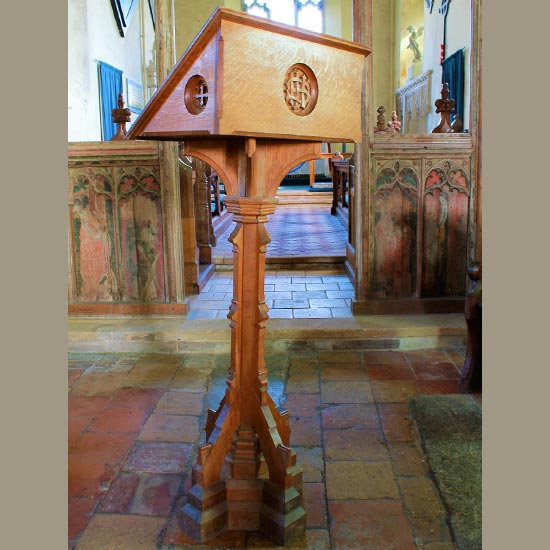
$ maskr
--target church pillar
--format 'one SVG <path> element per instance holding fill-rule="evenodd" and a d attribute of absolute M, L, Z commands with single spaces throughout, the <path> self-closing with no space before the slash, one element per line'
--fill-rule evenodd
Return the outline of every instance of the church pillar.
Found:
<path fill-rule="evenodd" d="M 369 274 L 370 214 L 369 187 L 370 183 L 369 164 L 369 144 L 372 140 L 374 133 L 373 114 L 374 110 L 372 94 L 373 90 L 372 83 L 373 56 L 368 56 L 365 63 L 364 86 L 362 92 L 362 110 L 361 114 L 362 136 L 361 143 L 355 144 L 355 195 L 354 210 L 355 225 L 352 229 L 355 233 L 355 299 L 361 301 L 367 300 L 367 285 L 370 278 Z M 353 41 L 372 47 L 372 0 L 353 0 Z"/>
<path fill-rule="evenodd" d="M 183 256 L 183 246 L 181 218 L 178 152 L 178 142 L 159 142 L 160 174 L 163 187 L 163 204 L 164 226 L 166 239 L 167 287 L 167 299 L 171 302 L 182 302 L 185 296 L 183 271 L 184 267 Z M 156 23 L 155 45 L 157 64 L 157 81 L 162 82 L 175 64 L 175 21 L 173 0 L 154 0 Z"/>

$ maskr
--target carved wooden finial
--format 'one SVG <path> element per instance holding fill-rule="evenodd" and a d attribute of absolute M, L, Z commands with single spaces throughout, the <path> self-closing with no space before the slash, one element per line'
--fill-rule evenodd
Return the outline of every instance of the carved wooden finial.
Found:
<path fill-rule="evenodd" d="M 125 140 L 127 132 L 126 129 L 126 123 L 131 121 L 131 112 L 129 108 L 124 108 L 124 103 L 123 94 L 122 92 L 118 94 L 117 102 L 118 108 L 112 110 L 112 122 L 117 123 L 117 131 L 115 135 L 111 138 L 111 141 L 118 140 Z"/>
<path fill-rule="evenodd" d="M 386 125 L 384 113 L 385 113 L 386 109 L 384 106 L 379 106 L 377 109 L 378 116 L 377 119 L 377 124 L 374 131 L 378 132 L 382 131 L 386 131 Z"/>
<path fill-rule="evenodd" d="M 441 90 L 441 99 L 435 100 L 436 112 L 441 114 L 440 123 L 432 131 L 432 133 L 450 133 L 453 131 L 451 125 L 450 118 L 450 114 L 454 111 L 455 103 L 454 99 L 449 98 L 449 88 L 447 83 L 443 83 Z"/>

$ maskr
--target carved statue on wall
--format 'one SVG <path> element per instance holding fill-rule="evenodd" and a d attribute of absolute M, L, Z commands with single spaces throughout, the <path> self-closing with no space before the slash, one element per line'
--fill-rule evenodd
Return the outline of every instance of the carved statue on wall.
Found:
<path fill-rule="evenodd" d="M 410 24 L 407 28 L 410 34 L 409 39 L 409 45 L 406 47 L 413 52 L 413 63 L 422 61 L 422 54 L 418 42 L 418 36 L 422 34 L 423 30 L 423 26 L 417 31 L 415 27 Z"/>

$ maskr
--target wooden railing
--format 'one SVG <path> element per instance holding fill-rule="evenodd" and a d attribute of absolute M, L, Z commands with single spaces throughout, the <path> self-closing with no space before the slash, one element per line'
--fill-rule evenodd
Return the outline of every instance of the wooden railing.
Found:
<path fill-rule="evenodd" d="M 354 174 L 354 167 L 353 160 L 349 158 L 345 160 L 338 160 L 332 159 L 331 163 L 331 167 L 333 186 L 333 200 L 331 208 L 331 214 L 339 217 L 343 225 L 347 228 L 348 236 L 348 241 L 346 249 L 346 269 L 352 281 L 355 279 L 355 254 L 354 231 L 354 199 L 355 195 Z"/>
<path fill-rule="evenodd" d="M 337 216 L 339 209 L 346 209 L 346 210 L 344 215 L 347 221 L 349 185 L 350 174 L 349 165 L 349 161 L 332 161 L 333 199 L 331 209 L 331 214 Z"/>

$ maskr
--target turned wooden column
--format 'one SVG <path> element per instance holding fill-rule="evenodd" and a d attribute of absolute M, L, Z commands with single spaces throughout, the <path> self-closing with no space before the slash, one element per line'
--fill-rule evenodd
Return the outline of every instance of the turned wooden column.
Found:
<path fill-rule="evenodd" d="M 302 536 L 305 530 L 305 512 L 302 506 L 302 471 L 296 465 L 296 453 L 289 448 L 290 433 L 287 412 L 280 413 L 267 391 L 267 371 L 264 359 L 264 335 L 268 313 L 264 292 L 264 276 L 266 248 L 270 240 L 265 224 L 275 209 L 278 199 L 271 197 L 246 197 L 228 196 L 225 200 L 228 211 L 233 214 L 237 226 L 229 238 L 233 245 L 234 263 L 234 278 L 233 297 L 229 313 L 231 332 L 231 360 L 225 395 L 217 411 L 209 410 L 206 431 L 207 443 L 199 449 L 197 464 L 193 468 L 193 482 L 188 501 L 181 510 L 179 517 L 183 530 L 201 543 L 228 529 L 260 531 L 280 544 Z"/>

